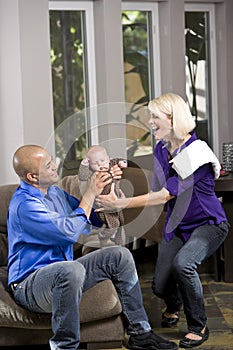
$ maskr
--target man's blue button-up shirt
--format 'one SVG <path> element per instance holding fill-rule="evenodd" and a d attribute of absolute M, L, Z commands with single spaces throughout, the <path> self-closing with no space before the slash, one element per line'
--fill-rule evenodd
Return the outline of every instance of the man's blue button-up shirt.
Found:
<path fill-rule="evenodd" d="M 51 263 L 66 260 L 73 260 L 73 245 L 78 239 L 81 234 L 87 234 L 92 230 L 92 225 L 99 227 L 103 224 L 98 219 L 93 211 L 89 221 L 83 209 L 79 207 L 80 201 L 74 197 L 69 195 L 57 186 L 53 186 L 49 187 L 47 196 L 36 188 L 22 181 L 17 189 L 12 198 L 9 206 L 8 219 L 8 230 L 9 252 L 8 261 L 9 283 L 18 282 L 22 280 L 35 270 Z"/>

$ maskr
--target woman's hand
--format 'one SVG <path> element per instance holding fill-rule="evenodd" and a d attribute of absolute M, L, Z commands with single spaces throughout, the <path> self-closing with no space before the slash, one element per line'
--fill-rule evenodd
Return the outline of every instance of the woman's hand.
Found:
<path fill-rule="evenodd" d="M 164 204 L 168 201 L 173 198 L 170 194 L 166 188 L 162 188 L 159 192 L 151 192 L 141 195 L 134 197 L 127 197 L 122 196 L 122 197 L 118 199 L 114 191 L 114 187 L 112 184 L 112 189 L 109 195 L 99 195 L 96 199 L 96 204 L 102 207 L 97 211 L 105 210 L 116 209 L 118 210 L 126 208 L 137 208 L 156 205 Z"/>
<path fill-rule="evenodd" d="M 121 169 L 117 163 L 116 166 L 115 164 L 112 168 L 111 166 L 110 172 L 111 174 L 113 179 L 116 180 L 120 180 L 122 177 L 122 173 L 123 173 Z"/>
<path fill-rule="evenodd" d="M 124 206 L 122 200 L 126 198 L 122 190 L 119 190 L 119 193 L 120 197 L 117 197 L 116 193 L 115 192 L 115 183 L 112 183 L 111 190 L 109 194 L 107 195 L 100 195 L 96 198 L 95 203 L 95 204 L 100 207 L 95 211 L 97 212 L 105 210 L 121 209 Z"/>

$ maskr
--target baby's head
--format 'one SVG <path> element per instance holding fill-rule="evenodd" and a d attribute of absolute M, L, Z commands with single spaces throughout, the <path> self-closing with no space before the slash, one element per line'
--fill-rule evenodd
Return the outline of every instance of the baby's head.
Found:
<path fill-rule="evenodd" d="M 94 171 L 105 171 L 109 170 L 109 165 L 110 159 L 105 148 L 101 146 L 97 145 L 89 148 L 89 149 L 86 156 L 89 160 L 89 165 L 91 170 Z"/>

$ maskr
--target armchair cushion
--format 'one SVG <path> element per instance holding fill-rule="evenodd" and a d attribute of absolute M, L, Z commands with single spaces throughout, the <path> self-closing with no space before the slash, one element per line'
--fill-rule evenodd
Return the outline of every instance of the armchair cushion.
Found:
<path fill-rule="evenodd" d="M 7 265 L 8 248 L 7 229 L 7 215 L 9 203 L 12 196 L 18 186 L 17 184 L 10 184 L 12 185 L 8 185 L 0 186 L 0 266 L 4 266 Z"/>
<path fill-rule="evenodd" d="M 0 268 L 1 266 L 5 266 L 7 265 L 8 251 L 8 239 L 7 234 L 3 233 L 0 233 Z"/>
<path fill-rule="evenodd" d="M 7 281 L 7 267 L 0 267 L 0 327 L 32 328 L 35 329 L 51 329 L 51 315 L 44 313 L 34 313 L 27 310 L 16 304 L 9 292 Z M 122 310 L 115 288 L 110 280 L 105 280 L 86 291 L 83 295 L 80 305 L 80 322 L 83 323 L 106 319 L 120 314 Z M 90 299 L 92 304 L 90 305 Z"/>
<path fill-rule="evenodd" d="M 9 203 L 12 196 L 18 186 L 17 184 L 10 184 L 12 185 L 8 185 L 0 186 L 0 232 L 3 233 L 7 233 L 7 215 Z"/>
<path fill-rule="evenodd" d="M 123 210 L 124 216 L 124 227 L 126 236 L 146 239 L 157 243 L 161 241 L 162 235 L 163 227 L 165 220 L 164 205 L 158 205 L 156 206 L 152 206 L 141 208 L 132 208 Z M 151 191 L 151 187 L 153 175 L 153 172 L 150 170 L 139 168 L 129 167 L 124 169 L 122 178 L 121 183 L 121 188 L 126 196 L 127 197 L 138 196 L 147 193 Z"/>

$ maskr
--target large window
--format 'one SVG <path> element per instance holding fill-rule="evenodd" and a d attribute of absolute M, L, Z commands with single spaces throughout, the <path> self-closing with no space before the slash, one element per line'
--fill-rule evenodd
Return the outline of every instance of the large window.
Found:
<path fill-rule="evenodd" d="M 153 141 L 148 123 L 149 115 L 146 107 L 150 99 L 160 93 L 160 79 L 159 58 L 158 49 L 159 45 L 158 38 L 158 27 L 157 4 L 147 3 L 140 3 L 123 3 L 122 21 L 123 39 L 124 64 L 125 86 L 125 97 L 127 112 L 126 119 L 127 151 L 129 160 L 130 159 L 152 153 L 153 147 Z"/>
<path fill-rule="evenodd" d="M 185 28 L 186 50 L 186 92 L 191 111 L 196 121 L 197 125 L 196 129 L 198 137 L 204 140 L 217 150 L 218 147 L 217 132 L 217 118 L 216 111 L 217 109 L 215 104 L 217 100 L 216 83 L 215 53 L 214 6 L 197 4 L 194 5 L 190 4 L 185 6 Z"/>
<path fill-rule="evenodd" d="M 56 156 L 60 158 L 61 162 L 65 160 L 70 162 L 82 158 L 89 144 L 96 141 L 90 130 L 91 118 L 96 118 L 91 113 L 88 107 L 95 104 L 95 69 L 94 62 L 89 60 L 94 46 L 93 42 L 94 38 L 92 24 L 92 4 L 83 2 L 69 2 L 49 1 L 50 11 L 50 34 L 51 60 L 53 87 L 54 122 L 55 126 Z M 87 56 L 87 51 L 91 54 Z M 86 24 L 88 20 L 88 27 Z"/>

